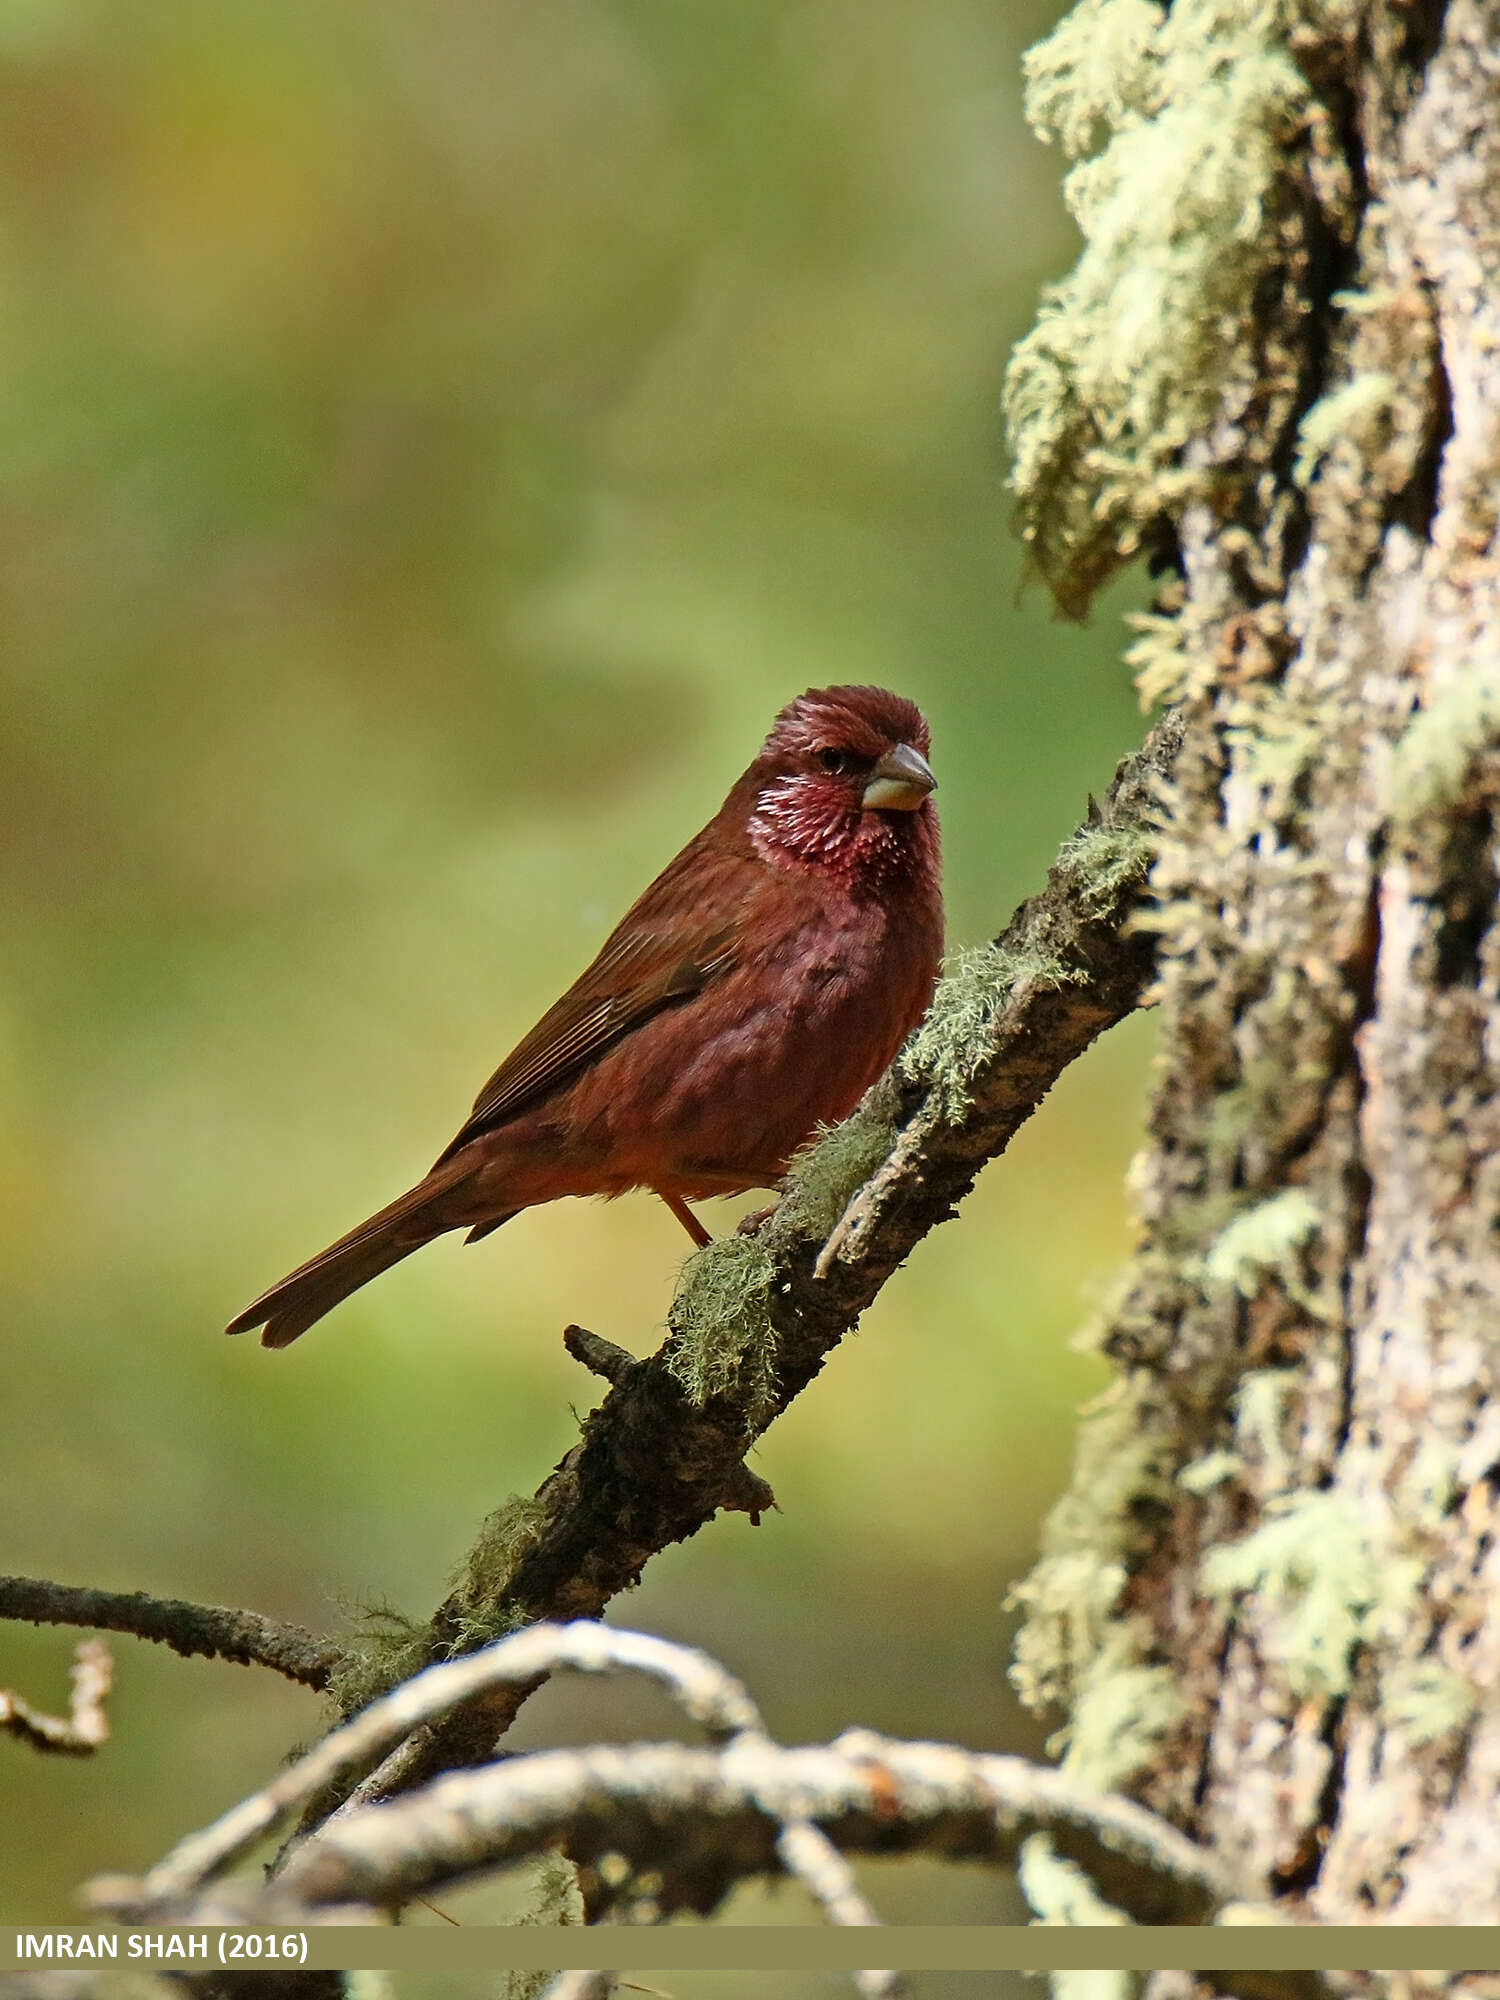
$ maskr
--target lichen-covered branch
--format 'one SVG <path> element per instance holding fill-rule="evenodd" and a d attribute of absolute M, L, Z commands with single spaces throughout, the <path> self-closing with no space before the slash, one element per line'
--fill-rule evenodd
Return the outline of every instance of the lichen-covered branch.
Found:
<path fill-rule="evenodd" d="M 1106 1028 L 1138 1005 L 1153 970 L 1154 938 L 1127 921 L 1140 904 L 1158 798 L 1178 752 L 1181 724 L 1169 714 L 1120 768 L 1104 802 L 1065 845 L 1044 889 L 1022 906 L 998 940 L 955 966 L 900 1060 L 846 1123 L 832 1130 L 795 1166 L 781 1203 L 755 1230 L 716 1242 L 688 1260 L 669 1318 L 669 1338 L 657 1354 L 640 1362 L 574 1328 L 569 1349 L 613 1383 L 576 1445 L 531 1500 L 511 1500 L 487 1522 L 461 1582 L 431 1621 L 351 1659 L 330 1690 L 348 1713 L 431 1660 L 469 1650 L 533 1620 L 595 1617 L 660 1549 L 693 1534 L 721 1508 L 758 1513 L 774 1503 L 768 1487 L 743 1465 L 746 1449 L 805 1387 L 922 1236 L 951 1215 L 985 1163 L 999 1154 L 1065 1068 Z M 361 1801 L 388 1796 L 443 1769 L 484 1760 L 528 1690 L 510 1688 L 419 1734 L 359 1789 Z"/>
<path fill-rule="evenodd" d="M 56 1716 L 40 1710 L 13 1691 L 0 1690 L 0 1733 L 8 1733 L 43 1753 L 90 1755 L 110 1736 L 106 1702 L 114 1684 L 113 1656 L 101 1641 L 84 1640 L 75 1649 L 68 1716 Z"/>
<path fill-rule="evenodd" d="M 221 1659 L 233 1663 L 262 1665 L 316 1690 L 325 1687 L 344 1656 L 335 1643 L 296 1626 L 282 1624 L 246 1610 L 159 1598 L 144 1592 L 118 1592 L 62 1585 L 43 1578 L 0 1576 L 0 1619 L 114 1631 L 165 1644 L 182 1656 Z"/>

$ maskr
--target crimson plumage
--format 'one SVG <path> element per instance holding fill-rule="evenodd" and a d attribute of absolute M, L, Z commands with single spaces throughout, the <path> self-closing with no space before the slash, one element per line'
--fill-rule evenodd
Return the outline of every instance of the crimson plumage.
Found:
<path fill-rule="evenodd" d="M 475 1241 L 525 1208 L 562 1197 L 656 1190 L 698 1241 L 707 1240 L 685 1202 L 775 1184 L 818 1124 L 846 1116 L 927 1008 L 943 942 L 938 833 L 926 722 L 913 703 L 877 687 L 844 686 L 806 692 L 781 711 L 759 754 L 714 817 L 631 906 L 594 961 L 490 1077 L 464 1126 L 418 1185 L 263 1294 L 228 1325 L 231 1334 L 262 1326 L 265 1346 L 283 1347 L 369 1279 L 439 1235 L 464 1228 Z"/>

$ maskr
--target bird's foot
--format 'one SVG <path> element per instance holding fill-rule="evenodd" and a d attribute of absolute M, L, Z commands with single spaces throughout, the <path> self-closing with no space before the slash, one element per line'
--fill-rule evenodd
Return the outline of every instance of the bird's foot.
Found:
<path fill-rule="evenodd" d="M 681 1197 L 668 1194 L 657 1188 L 660 1198 L 684 1228 L 697 1248 L 704 1248 L 714 1240 L 709 1232 L 692 1212 Z"/>

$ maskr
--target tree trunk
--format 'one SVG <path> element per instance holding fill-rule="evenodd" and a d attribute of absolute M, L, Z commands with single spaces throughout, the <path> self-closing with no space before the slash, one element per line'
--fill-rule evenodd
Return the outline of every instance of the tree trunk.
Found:
<path fill-rule="evenodd" d="M 1319 1923 L 1500 1923 L 1500 1005 L 1500 539 L 1500 0 L 1256 4 L 1256 0 L 1087 0 L 1032 60 L 1033 118 L 1084 160 L 1069 185 L 1087 247 L 1015 360 L 1008 391 L 1023 527 L 1062 604 L 1073 610 L 1136 547 L 1153 548 L 1171 573 L 1134 654 L 1148 692 L 1182 702 L 1189 723 L 1157 869 L 1162 1051 L 1148 1146 L 1134 1172 L 1141 1245 L 1100 1337 L 1119 1368 L 1029 1583 L 1016 1672 L 1031 1700 L 1063 1705 L 1067 1766 L 1093 1783 L 1128 1788 L 1228 1859 L 1246 1896 Z M 1039 1858 L 1029 1884 L 1045 1915 L 1052 1876 Z"/>

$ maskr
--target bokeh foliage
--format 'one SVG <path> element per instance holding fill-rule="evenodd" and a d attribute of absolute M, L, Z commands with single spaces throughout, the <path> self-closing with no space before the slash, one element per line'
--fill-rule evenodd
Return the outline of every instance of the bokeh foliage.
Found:
<path fill-rule="evenodd" d="M 321 1627 L 371 1597 L 427 1611 L 487 1510 L 546 1474 L 594 1390 L 559 1345 L 570 1318 L 640 1348 L 655 1341 L 683 1246 L 673 1221 L 646 1198 L 532 1214 L 472 1253 L 445 1243 L 383 1280 L 283 1357 L 217 1334 L 234 1307 L 422 1170 L 496 1060 L 585 960 L 614 916 L 715 806 L 783 700 L 814 682 L 879 679 L 919 698 L 934 723 L 955 943 L 996 931 L 1140 732 L 1111 617 L 1078 634 L 1019 596 L 993 416 L 1006 350 L 1072 249 L 1050 160 L 1021 125 L 1019 52 L 1057 13 L 1050 0 L 769 0 L 738 10 L 667 0 L 215 0 L 0 0 L 0 1229 L 2 1568 L 247 1604 Z M 1074 1406 L 1098 1378 L 1065 1342 L 1125 1249 L 1122 1175 L 1138 1120 L 1146 1031 L 1133 1026 L 1081 1067 L 758 1454 L 784 1508 L 757 1532 L 730 1518 L 662 1559 L 617 1616 L 708 1645 L 748 1678 L 776 1730 L 825 1737 L 848 1723 L 1034 1747 L 1005 1690 L 1001 1599 L 1066 1468 Z M 184 1664 L 122 1641 L 116 1741 L 91 1765 L 46 1764 L 0 1741 L 0 1915 L 67 1921 L 71 1886 L 95 1869 L 138 1866 L 251 1784 L 320 1719 L 312 1698 L 235 1669 Z M 646 1696 L 551 1689 L 526 1712 L 518 1739 L 666 1725 Z M 1011 1910 L 996 1886 L 930 1871 L 876 1888 L 893 1916 L 990 1920 Z M 61 1696 L 67 1637 L 3 1629 L 0 1684 Z"/>

